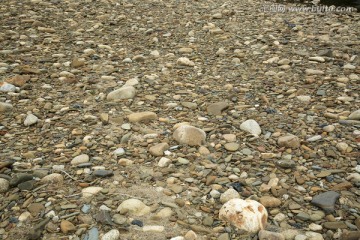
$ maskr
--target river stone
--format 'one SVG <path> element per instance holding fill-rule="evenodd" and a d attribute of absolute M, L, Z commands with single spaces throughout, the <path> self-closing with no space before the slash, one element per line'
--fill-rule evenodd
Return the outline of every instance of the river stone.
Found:
<path fill-rule="evenodd" d="M 142 216 L 147 214 L 150 213 L 151 209 L 151 208 L 147 206 L 141 201 L 137 199 L 129 199 L 122 202 L 117 209 L 117 211 L 121 213 L 125 211 L 126 212 L 130 212 L 130 213 L 135 215 L 136 216 Z"/>
<path fill-rule="evenodd" d="M 124 86 L 120 88 L 111 92 L 107 95 L 107 100 L 109 101 L 120 100 L 127 99 L 131 99 L 135 97 L 136 91 L 134 87 L 132 86 Z"/>
<path fill-rule="evenodd" d="M 262 197 L 261 197 L 259 201 L 260 201 L 260 203 L 266 207 L 277 207 L 281 205 L 281 200 L 277 198 L 270 196 L 264 196 Z"/>
<path fill-rule="evenodd" d="M 24 121 L 24 125 L 26 126 L 30 126 L 36 124 L 38 122 L 38 118 L 34 115 L 32 114 L 28 114 L 25 120 Z"/>
<path fill-rule="evenodd" d="M 226 150 L 231 151 L 237 151 L 239 149 L 240 145 L 240 144 L 233 142 L 229 143 L 226 143 L 224 146 Z"/>
<path fill-rule="evenodd" d="M 329 192 L 322 193 L 313 197 L 312 201 L 310 202 L 314 205 L 323 209 L 324 211 L 329 212 L 333 212 L 335 208 L 335 204 L 338 199 L 339 199 L 340 195 L 340 194 L 334 191 L 327 191 Z"/>
<path fill-rule="evenodd" d="M 127 116 L 128 120 L 133 123 L 140 122 L 148 122 L 154 120 L 156 120 L 158 118 L 156 113 L 147 111 L 143 112 L 133 113 Z"/>
<path fill-rule="evenodd" d="M 353 120 L 360 120 L 360 109 L 358 110 L 357 110 L 351 113 L 348 117 L 348 119 Z"/>
<path fill-rule="evenodd" d="M 82 189 L 82 196 L 86 198 L 87 197 L 91 197 L 99 193 L 103 188 L 101 187 L 100 187 L 93 186 L 89 187 Z"/>
<path fill-rule="evenodd" d="M 272 232 L 264 230 L 260 230 L 258 234 L 259 240 L 285 240 L 285 237 L 280 233 Z"/>
<path fill-rule="evenodd" d="M 54 184 L 58 185 L 59 186 L 63 184 L 63 181 L 64 179 L 62 175 L 58 173 L 53 173 L 51 174 L 50 174 L 46 176 L 41 179 L 41 183 Z"/>
<path fill-rule="evenodd" d="M 8 103 L 0 102 L 0 112 L 8 112 L 12 111 L 13 107 L 12 105 Z"/>
<path fill-rule="evenodd" d="M 79 155 L 73 158 L 71 162 L 70 163 L 75 166 L 77 166 L 77 165 L 89 162 L 89 156 L 86 154 L 82 154 L 80 155 Z"/>
<path fill-rule="evenodd" d="M 199 146 L 204 144 L 205 142 L 206 137 L 206 133 L 202 130 L 198 128 L 191 126 L 186 125 L 182 125 L 175 130 L 173 134 L 174 139 L 180 144 L 184 144 L 192 146 Z"/>
<path fill-rule="evenodd" d="M 73 223 L 70 223 L 72 222 L 66 220 L 62 220 L 60 224 L 60 228 L 63 233 L 66 234 L 70 233 L 71 232 L 75 232 L 76 228 Z"/>
<path fill-rule="evenodd" d="M 9 181 L 3 178 L 0 178 L 0 193 L 2 193 L 7 192 L 10 186 L 10 185 Z"/>
<path fill-rule="evenodd" d="M 254 135 L 259 136 L 261 133 L 261 129 L 259 125 L 255 120 L 251 119 L 250 119 L 248 120 L 247 120 L 240 125 L 240 129 Z"/>

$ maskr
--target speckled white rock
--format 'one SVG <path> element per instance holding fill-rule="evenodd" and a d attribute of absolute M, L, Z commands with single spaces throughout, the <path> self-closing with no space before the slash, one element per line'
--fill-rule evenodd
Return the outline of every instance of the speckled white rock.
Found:
<path fill-rule="evenodd" d="M 219 212 L 219 219 L 226 221 L 234 226 L 247 232 L 255 233 L 260 230 L 264 229 L 267 223 L 268 214 L 266 209 L 263 205 L 256 201 L 247 199 L 248 200 L 236 199 L 232 199 L 224 204 L 221 208 Z"/>
<path fill-rule="evenodd" d="M 89 187 L 82 189 L 82 196 L 85 197 L 91 197 L 95 195 L 100 192 L 103 188 L 102 187 L 98 187 L 92 186 L 93 187 Z"/>
<path fill-rule="evenodd" d="M 141 201 L 137 199 L 129 199 L 122 202 L 117 209 L 118 212 L 121 212 L 126 211 L 137 216 L 142 216 L 151 212 L 151 208 L 147 206 Z"/>
<path fill-rule="evenodd" d="M 28 114 L 25 120 L 24 121 L 24 125 L 26 126 L 30 126 L 36 124 L 38 121 L 38 117 L 36 117 L 36 116 L 32 114 Z"/>
<path fill-rule="evenodd" d="M 182 125 L 175 130 L 173 136 L 176 141 L 180 144 L 186 144 L 192 146 L 199 146 L 204 144 L 205 142 L 206 137 L 206 133 L 202 130 L 198 128 L 191 126 L 186 125 Z"/>
<path fill-rule="evenodd" d="M 4 193 L 4 192 L 8 191 L 9 187 L 9 181 L 3 178 L 0 178 L 0 193 Z"/>
<path fill-rule="evenodd" d="M 236 198 L 240 198 L 240 194 L 234 189 L 231 188 L 225 191 L 225 192 L 221 194 L 220 198 L 220 202 L 224 204 L 225 203 L 232 199 Z"/>
<path fill-rule="evenodd" d="M 255 120 L 251 119 L 250 119 L 248 120 L 247 120 L 240 125 L 240 129 L 254 135 L 259 136 L 261 133 L 261 129 L 259 125 Z"/>
<path fill-rule="evenodd" d="M 71 162 L 72 165 L 76 166 L 80 164 L 89 162 L 89 156 L 86 154 L 83 154 L 79 155 L 73 158 Z"/>
<path fill-rule="evenodd" d="M 102 240 L 116 240 L 120 239 L 120 233 L 117 229 L 113 229 L 111 230 L 105 234 L 103 236 L 101 239 Z"/>
<path fill-rule="evenodd" d="M 136 91 L 134 87 L 132 86 L 124 86 L 111 92 L 107 95 L 107 100 L 112 101 L 116 100 L 131 99 L 135 97 Z"/>

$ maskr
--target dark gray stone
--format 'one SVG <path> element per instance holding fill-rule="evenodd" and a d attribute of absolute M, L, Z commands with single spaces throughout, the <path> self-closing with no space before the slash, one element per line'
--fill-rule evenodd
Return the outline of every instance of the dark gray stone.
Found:
<path fill-rule="evenodd" d="M 340 195 L 340 194 L 334 191 L 327 191 L 329 192 L 322 193 L 314 197 L 313 198 L 311 202 L 314 205 L 321 208 L 326 212 L 333 212 L 334 210 L 336 201 L 339 199 Z"/>

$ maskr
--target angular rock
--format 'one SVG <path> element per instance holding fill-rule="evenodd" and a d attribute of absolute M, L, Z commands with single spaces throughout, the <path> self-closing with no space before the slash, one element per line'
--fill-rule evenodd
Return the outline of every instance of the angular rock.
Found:
<path fill-rule="evenodd" d="M 314 205 L 323 209 L 324 211 L 329 212 L 333 212 L 335 209 L 335 204 L 338 199 L 339 199 L 340 195 L 340 194 L 334 191 L 327 191 L 329 192 L 322 193 L 313 197 L 312 201 L 310 202 Z"/>
<path fill-rule="evenodd" d="M 175 130 L 173 134 L 173 138 L 180 144 L 184 144 L 192 146 L 199 146 L 205 144 L 206 137 L 206 133 L 202 130 L 192 126 L 184 125 L 179 127 Z"/>
<path fill-rule="evenodd" d="M 162 156 L 164 155 L 164 151 L 165 151 L 170 148 L 169 147 L 168 143 L 159 143 L 154 146 L 150 147 L 149 152 L 151 155 L 156 156 Z"/>
<path fill-rule="evenodd" d="M 278 145 L 281 147 L 293 148 L 293 149 L 301 147 L 300 146 L 300 141 L 298 137 L 294 135 L 289 134 L 289 135 L 279 137 L 278 141 Z"/>
<path fill-rule="evenodd" d="M 222 111 L 228 108 L 229 106 L 229 104 L 225 102 L 216 102 L 218 103 L 214 103 L 210 104 L 207 108 L 207 111 L 209 115 L 221 115 Z"/>
<path fill-rule="evenodd" d="M 236 227 L 247 232 L 251 233 L 255 233 L 265 228 L 267 223 L 268 214 L 265 207 L 257 201 L 246 199 L 248 200 L 236 199 L 232 199 L 224 204 L 221 208 L 219 212 L 219 219 L 226 221 Z"/>

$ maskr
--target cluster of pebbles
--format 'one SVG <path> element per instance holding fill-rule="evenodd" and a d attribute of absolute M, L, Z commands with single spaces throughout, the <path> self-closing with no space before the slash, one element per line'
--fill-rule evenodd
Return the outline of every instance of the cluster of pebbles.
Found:
<path fill-rule="evenodd" d="M 247 0 L 218 1 L 214 0 L 146 0 L 142 1 L 120 0 L 1 0 L 0 8 L 0 239 L 70 239 L 74 240 L 157 239 L 189 240 L 202 239 L 281 239 L 310 240 L 332 239 L 355 240 L 360 238 L 360 16 L 357 12 L 326 13 L 292 12 L 279 13 L 262 11 L 270 2 Z M 240 222 L 253 214 L 250 208 L 239 207 L 238 203 L 251 203 L 263 212 L 256 228 L 247 228 Z M 240 211 L 235 220 L 227 215 L 231 210 L 232 202 Z"/>

